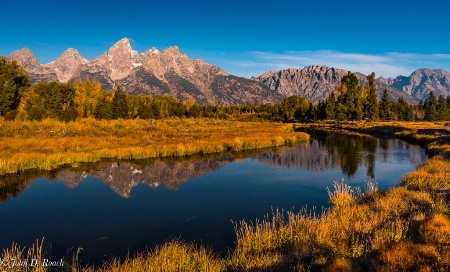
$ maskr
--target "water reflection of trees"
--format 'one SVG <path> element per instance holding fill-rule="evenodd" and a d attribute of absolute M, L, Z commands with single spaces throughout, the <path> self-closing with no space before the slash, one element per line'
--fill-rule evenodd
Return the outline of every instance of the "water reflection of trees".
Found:
<path fill-rule="evenodd" d="M 300 168 L 312 171 L 320 171 L 340 167 L 344 175 L 350 178 L 355 175 L 360 166 L 364 166 L 367 170 L 367 176 L 370 178 L 375 178 L 375 163 L 377 156 L 377 152 L 381 153 L 385 162 L 394 158 L 393 154 L 395 150 L 404 150 L 408 151 L 410 161 L 416 165 L 422 163 L 425 158 L 423 151 L 419 148 L 397 140 L 391 139 L 381 139 L 368 136 L 362 136 L 328 132 L 314 131 L 307 131 L 311 136 L 311 140 L 309 145 L 283 149 L 280 153 L 268 153 L 257 156 L 254 158 L 272 165 L 280 165 L 289 168 Z"/>
<path fill-rule="evenodd" d="M 230 154 L 216 154 L 186 158 L 174 158 L 137 161 L 104 162 L 93 164 L 84 164 L 77 168 L 64 168 L 47 172 L 28 172 L 17 175 L 0 176 L 0 201 L 5 202 L 11 197 L 16 197 L 31 184 L 38 177 L 44 176 L 50 180 L 59 180 L 71 188 L 78 186 L 82 180 L 89 176 L 95 177 L 105 183 L 115 192 L 123 197 L 128 197 L 133 187 L 142 184 L 155 188 L 161 185 L 167 188 L 175 190 L 184 182 L 193 177 L 198 177 L 219 169 L 230 162 L 237 159 L 249 157 L 270 165 L 279 165 L 289 168 L 300 168 L 312 171 L 321 171 L 340 167 L 343 173 L 348 177 L 352 177 L 363 164 L 366 168 L 368 178 L 375 178 L 375 161 L 378 153 L 382 155 L 382 159 L 386 162 L 394 158 L 394 150 L 407 150 L 409 154 L 409 160 L 417 165 L 424 161 L 424 154 L 421 149 L 397 140 L 333 133 L 328 133 L 317 131 L 308 131 L 311 136 L 310 144 L 293 147 L 263 149 Z"/>

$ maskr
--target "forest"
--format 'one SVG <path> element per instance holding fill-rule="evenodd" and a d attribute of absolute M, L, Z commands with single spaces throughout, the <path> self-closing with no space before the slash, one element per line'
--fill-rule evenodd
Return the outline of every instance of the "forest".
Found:
<path fill-rule="evenodd" d="M 100 83 L 88 80 L 65 83 L 53 82 L 49 83 L 40 82 L 32 86 L 23 69 L 15 62 L 10 62 L 5 58 L 0 58 L 0 115 L 7 120 L 39 120 L 50 118 L 62 121 L 74 121 L 81 118 L 93 117 L 97 119 L 159 119 L 171 117 L 188 118 L 205 117 L 226 120 L 252 120 L 257 119 L 287 122 L 302 122 L 320 120 L 353 121 L 364 120 L 368 121 L 385 120 L 414 121 L 442 121 L 450 119 L 450 96 L 446 97 L 442 96 L 436 97 L 432 91 L 428 98 L 417 105 L 410 105 L 401 97 L 396 101 L 390 100 L 386 89 L 379 101 L 377 97 L 374 73 L 367 76 L 368 82 L 367 86 L 360 84 L 355 74 L 350 72 L 341 79 L 341 85 L 337 86 L 327 99 L 316 104 L 311 102 L 300 96 L 289 96 L 277 104 L 219 105 L 197 105 L 195 99 L 191 97 L 184 101 L 170 96 L 153 97 L 149 95 L 130 95 L 120 86 L 112 91 L 102 89 Z"/>

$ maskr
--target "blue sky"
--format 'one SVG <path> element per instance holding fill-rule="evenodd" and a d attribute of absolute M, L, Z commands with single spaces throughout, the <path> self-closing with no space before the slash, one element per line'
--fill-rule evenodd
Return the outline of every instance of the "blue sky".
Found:
<path fill-rule="evenodd" d="M 365 73 L 376 72 L 377 76 L 409 75 L 416 68 L 440 68 L 450 71 L 450 1 L 445 0 L 425 1 L 410 0 L 386 1 L 345 0 L 312 1 L 220 0 L 165 1 L 69 0 L 0 0 L 0 55 L 8 55 L 13 51 L 27 46 L 42 63 L 47 63 L 57 58 L 65 49 L 72 47 L 78 50 L 82 56 L 90 60 L 101 54 L 121 38 L 126 37 L 132 39 L 132 47 L 140 53 L 154 46 L 160 50 L 173 45 L 179 46 L 181 52 L 192 58 L 201 59 L 236 75 L 248 77 L 267 71 L 303 67 L 309 65 L 325 65 Z"/>

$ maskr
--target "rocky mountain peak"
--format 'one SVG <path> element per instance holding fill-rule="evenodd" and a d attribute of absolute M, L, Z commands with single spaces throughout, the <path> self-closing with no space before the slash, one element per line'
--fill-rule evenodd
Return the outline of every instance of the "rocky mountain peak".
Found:
<path fill-rule="evenodd" d="M 42 68 L 42 67 L 38 60 L 28 48 L 22 48 L 24 49 L 17 50 L 11 53 L 8 57 L 9 59 L 17 61 L 17 62 L 29 72 L 37 72 L 43 69 Z"/>
<path fill-rule="evenodd" d="M 63 52 L 57 60 L 60 59 L 70 59 L 79 60 L 84 64 L 89 62 L 88 60 L 82 57 L 76 49 L 72 48 L 68 48 L 67 50 Z"/>
<path fill-rule="evenodd" d="M 157 49 L 154 47 L 140 54 L 140 59 L 142 64 L 146 63 L 149 60 L 155 56 L 160 54 L 161 52 Z"/>
<path fill-rule="evenodd" d="M 117 42 L 106 52 L 98 58 L 92 61 L 92 65 L 88 65 L 88 70 L 92 71 L 100 69 L 104 71 L 103 74 L 109 74 L 110 79 L 114 81 L 119 80 L 128 76 L 133 68 L 143 65 L 141 64 L 139 53 L 131 48 L 130 40 L 127 38 L 123 38 Z"/>
<path fill-rule="evenodd" d="M 72 77 L 80 66 L 90 62 L 84 58 L 80 55 L 78 51 L 72 48 L 69 48 L 60 55 L 56 60 L 43 66 L 53 70 L 56 74 L 57 78 L 59 82 L 68 82 Z"/>
<path fill-rule="evenodd" d="M 116 50 L 120 50 L 124 48 L 127 50 L 131 50 L 131 44 L 129 39 L 125 37 L 116 42 L 109 50 L 109 51 Z"/>
<path fill-rule="evenodd" d="M 27 48 L 23 48 L 23 49 L 15 51 L 8 56 L 8 59 L 17 61 L 18 64 L 22 66 L 30 77 L 31 83 L 35 83 L 41 81 L 57 81 L 56 73 L 50 69 L 41 65 L 40 63 L 30 50 Z"/>
<path fill-rule="evenodd" d="M 173 55 L 171 56 L 181 55 L 180 51 L 178 46 L 172 46 L 168 48 L 167 48 L 164 50 L 163 50 L 162 54 L 167 55 Z"/>
<path fill-rule="evenodd" d="M 348 72 L 344 70 L 331 68 L 324 66 L 307 66 L 303 68 L 289 68 L 284 70 L 267 72 L 257 77 L 252 77 L 252 79 L 260 82 L 268 87 L 272 90 L 285 96 L 300 95 L 312 101 L 317 102 L 326 99 L 328 95 L 340 81 L 343 75 L 344 75 Z"/>
<path fill-rule="evenodd" d="M 422 68 L 414 71 L 409 77 L 405 76 L 400 76 L 392 80 L 392 86 L 397 89 L 402 91 L 418 99 L 424 100 L 428 97 L 430 92 L 433 91 L 436 96 L 442 95 L 446 96 L 450 95 L 450 73 L 441 69 L 434 69 Z"/>

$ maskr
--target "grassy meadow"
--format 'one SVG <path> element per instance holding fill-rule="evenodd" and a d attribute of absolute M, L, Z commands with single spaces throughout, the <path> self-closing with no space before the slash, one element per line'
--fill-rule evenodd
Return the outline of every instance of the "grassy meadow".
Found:
<path fill-rule="evenodd" d="M 109 260 L 101 267 L 77 267 L 76 257 L 65 266 L 66 271 L 450 271 L 450 168 L 448 138 L 441 129 L 447 129 L 445 124 L 421 123 L 360 123 L 340 125 L 327 125 L 325 129 L 351 132 L 379 134 L 406 139 L 411 142 L 420 143 L 436 155 L 403 178 L 402 185 L 385 191 L 378 190 L 376 182 L 367 182 L 365 188 L 355 188 L 340 182 L 335 182 L 333 188 L 327 188 L 331 207 L 318 213 L 313 210 L 304 209 L 298 213 L 275 210 L 272 215 L 253 222 L 234 222 L 237 240 L 235 249 L 223 258 L 207 249 L 175 240 L 123 260 Z M 139 120 L 130 122 L 134 127 L 127 128 L 128 131 L 141 131 L 136 134 L 165 135 L 165 142 L 170 143 L 175 135 L 183 135 L 195 143 L 208 143 L 204 135 L 210 135 L 208 139 L 220 141 L 214 146 L 226 149 L 233 149 L 266 144 L 280 144 L 299 141 L 302 134 L 294 134 L 288 126 L 272 123 L 237 123 L 207 120 L 197 120 L 186 126 L 185 120 L 174 120 L 144 125 Z M 66 127 L 61 123 L 53 132 L 46 131 L 36 135 L 17 131 L 7 139 L 44 139 L 49 140 L 81 137 L 94 138 L 99 135 L 92 135 L 79 124 L 80 128 L 73 132 L 81 135 L 59 136 Z M 108 139 L 119 138 L 114 132 L 100 132 L 126 122 L 114 124 L 93 123 L 106 128 L 91 133 L 105 133 L 104 137 Z M 5 249 L 0 258 L 10 255 L 26 255 L 26 251 L 14 245 L 11 249 Z M 188 131 L 197 130 L 202 131 L 203 139 L 197 139 Z M 123 136 L 136 143 L 142 142 L 125 132 Z M 241 135 L 244 130 L 249 136 L 256 133 L 255 139 Z M 181 142 L 186 150 L 191 150 L 187 142 Z M 82 150 L 83 146 L 80 142 L 74 150 Z M 222 131 L 225 126 L 229 132 L 225 137 Z M 201 151 L 195 144 L 194 150 Z M 167 146 L 176 147 L 179 143 Z M 67 127 L 76 126 L 69 123 Z"/>
<path fill-rule="evenodd" d="M 310 138 L 307 134 L 293 131 L 292 125 L 270 122 L 249 122 L 225 121 L 210 119 L 183 119 L 176 118 L 161 120 L 105 120 L 85 119 L 67 123 L 49 119 L 41 121 L 0 121 L 0 174 L 15 173 L 32 169 L 49 170 L 65 165 L 76 167 L 84 162 L 97 162 L 104 158 L 127 159 L 142 159 L 162 157 L 181 156 L 229 151 L 238 151 L 305 142 Z"/>

